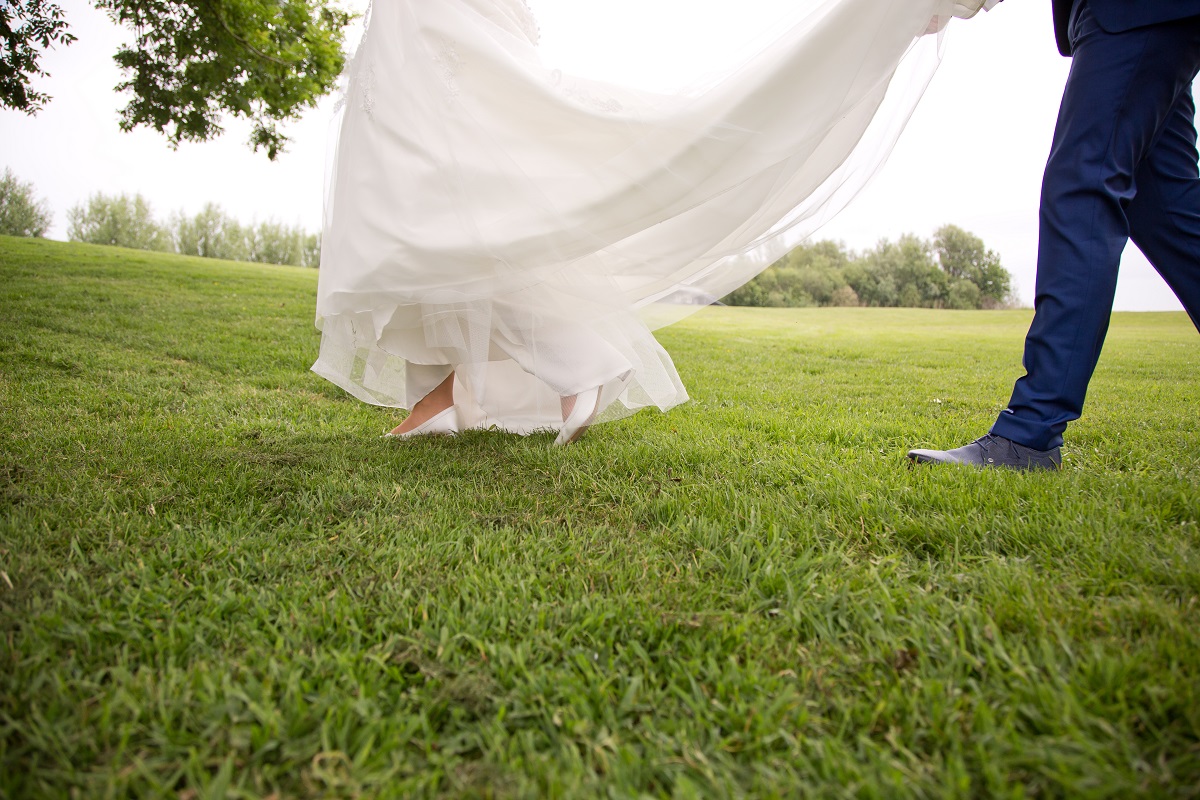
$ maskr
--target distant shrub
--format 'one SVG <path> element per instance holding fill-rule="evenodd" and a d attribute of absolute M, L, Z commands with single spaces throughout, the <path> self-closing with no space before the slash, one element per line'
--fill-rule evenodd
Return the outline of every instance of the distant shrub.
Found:
<path fill-rule="evenodd" d="M 73 241 L 157 251 L 174 251 L 174 243 L 167 229 L 155 221 L 150 205 L 140 194 L 131 197 L 127 195 L 109 196 L 98 193 L 90 197 L 86 205 L 76 205 L 68 211 L 68 238 Z"/>
<path fill-rule="evenodd" d="M 53 222 L 52 213 L 43 201 L 36 199 L 32 183 L 19 180 L 12 172 L 10 168 L 6 168 L 0 182 L 0 234 L 12 236 L 31 237 L 42 237 Z"/>
<path fill-rule="evenodd" d="M 829 305 L 841 307 L 854 307 L 860 305 L 859 297 L 851 286 L 846 285 L 838 288 L 832 292 Z"/>

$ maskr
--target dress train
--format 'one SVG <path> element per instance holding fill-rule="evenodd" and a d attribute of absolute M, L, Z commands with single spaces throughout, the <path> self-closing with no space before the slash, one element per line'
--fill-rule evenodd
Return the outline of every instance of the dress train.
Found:
<path fill-rule="evenodd" d="M 567 75 L 539 60 L 537 26 L 523 0 L 375 0 L 361 46 L 351 62 L 330 171 L 317 305 L 322 350 L 313 369 L 367 403 L 408 408 L 453 370 L 460 427 L 497 427 L 520 433 L 562 427 L 560 398 L 600 387 L 598 423 L 650 406 L 665 410 L 688 399 L 673 361 L 650 332 L 737 288 L 810 233 L 852 197 L 885 158 L 937 63 L 937 37 L 925 36 L 932 21 L 977 10 L 949 0 L 810 0 L 797 21 L 752 58 L 700 90 L 660 94 Z"/>

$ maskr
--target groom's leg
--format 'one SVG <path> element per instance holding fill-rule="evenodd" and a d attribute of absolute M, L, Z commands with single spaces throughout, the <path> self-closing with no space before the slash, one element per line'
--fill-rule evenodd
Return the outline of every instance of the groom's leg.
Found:
<path fill-rule="evenodd" d="M 1131 237 L 1179 298 L 1195 325 L 1200 329 L 1200 171 L 1198 160 L 1194 102 L 1190 87 L 1179 98 L 1158 141 L 1136 174 L 1137 195 L 1128 210 Z"/>
<path fill-rule="evenodd" d="M 1075 51 L 1044 178 L 1041 202 L 1035 316 L 1026 340 L 1024 364 L 1028 374 L 1017 381 L 1010 403 L 990 431 L 1039 452 L 1060 446 L 1067 423 L 1079 417 L 1108 326 L 1121 254 L 1131 233 L 1126 211 L 1136 196 L 1135 174 L 1158 138 L 1179 98 L 1190 84 L 1200 64 L 1200 18 L 1110 34 L 1099 28 L 1085 5 L 1077 13 L 1072 29 Z"/>

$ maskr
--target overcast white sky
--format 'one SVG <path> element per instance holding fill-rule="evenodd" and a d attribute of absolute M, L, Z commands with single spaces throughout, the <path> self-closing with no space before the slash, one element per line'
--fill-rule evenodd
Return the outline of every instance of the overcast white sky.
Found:
<path fill-rule="evenodd" d="M 858 250 L 908 231 L 926 237 L 944 223 L 954 223 L 979 235 L 1016 278 L 1022 299 L 1033 303 L 1038 189 L 1069 61 L 1056 54 L 1046 0 L 1008 0 L 988 14 L 950 24 L 941 67 L 885 168 L 842 214 L 817 233 L 817 238 L 839 238 Z M 162 137 L 142 129 L 125 135 L 117 127 L 117 111 L 123 100 L 111 90 L 121 76 L 110 58 L 127 35 L 82 0 L 61 2 L 78 42 L 46 55 L 43 64 L 53 76 L 39 85 L 55 97 L 37 117 L 0 110 L 0 163 L 32 183 L 56 213 L 51 238 L 65 238 L 66 210 L 94 193 L 142 193 L 161 216 L 179 208 L 191 213 L 213 200 L 244 221 L 274 219 L 316 230 L 320 227 L 326 145 L 333 100 L 329 99 L 289 130 L 294 144 L 275 164 L 247 148 L 248 126 L 231 122 L 223 139 L 169 150 Z M 542 26 L 544 58 L 569 69 L 598 57 L 608 60 L 619 46 L 630 74 L 660 74 L 667 84 L 706 63 L 705 41 L 761 27 L 761 20 L 787 14 L 786 0 L 530 0 Z M 1126 252 L 1115 305 L 1118 310 L 1179 309 L 1177 300 L 1132 245 Z M 644 22 L 634 29 L 608 30 L 596 24 L 603 16 L 588 10 L 633 5 Z M 346 3 L 361 10 L 365 0 Z M 665 45 L 661 31 L 674 32 Z"/>

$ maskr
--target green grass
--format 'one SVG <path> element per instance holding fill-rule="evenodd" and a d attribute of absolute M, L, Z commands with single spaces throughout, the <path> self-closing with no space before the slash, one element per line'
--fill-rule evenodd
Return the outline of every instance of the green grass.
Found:
<path fill-rule="evenodd" d="M 646 413 L 592 430 L 577 446 L 552 450 L 550 434 L 525 438 L 489 432 L 399 444 L 378 438 L 400 415 L 361 404 L 307 371 L 318 347 L 312 324 L 315 272 L 0 237 L 0 797 L 352 797 L 423 796 L 1200 797 L 1200 388 L 1197 332 L 1182 314 L 1116 314 L 1084 419 L 1070 428 L 1062 473 L 1030 474 L 908 467 L 903 453 L 911 446 L 956 446 L 985 432 L 1016 377 L 1028 312 L 713 309 L 660 333 L 695 399 L 669 414 Z"/>

